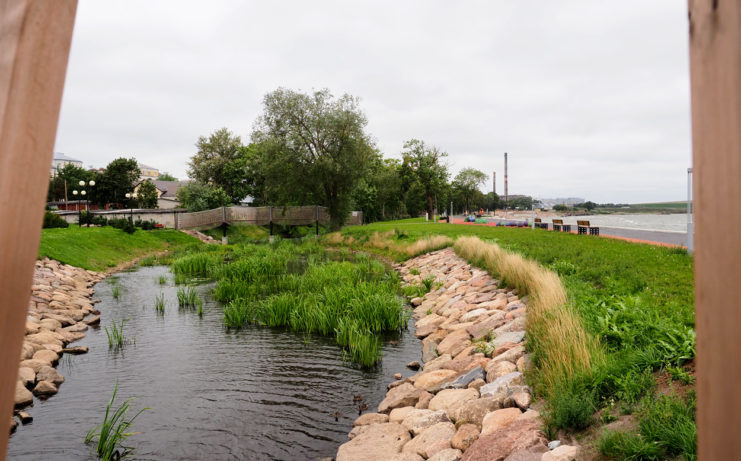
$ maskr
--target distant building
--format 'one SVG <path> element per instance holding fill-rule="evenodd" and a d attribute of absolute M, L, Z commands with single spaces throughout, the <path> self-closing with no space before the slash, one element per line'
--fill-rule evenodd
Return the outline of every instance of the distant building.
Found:
<path fill-rule="evenodd" d="M 169 209 L 181 206 L 176 197 L 178 189 L 189 182 L 187 181 L 167 181 L 149 180 L 154 184 L 158 194 L 158 208 Z M 138 193 L 139 186 L 143 180 L 136 184 L 134 191 Z"/>
<path fill-rule="evenodd" d="M 83 164 L 82 161 L 72 158 L 68 156 L 63 153 L 54 153 L 53 159 L 52 161 L 50 174 L 52 177 L 57 175 L 58 170 L 63 168 L 67 165 L 71 164 L 81 168 Z"/>
<path fill-rule="evenodd" d="M 137 163 L 141 172 L 140 180 L 150 179 L 148 180 L 155 180 L 161 175 L 158 169 L 141 163 Z"/>

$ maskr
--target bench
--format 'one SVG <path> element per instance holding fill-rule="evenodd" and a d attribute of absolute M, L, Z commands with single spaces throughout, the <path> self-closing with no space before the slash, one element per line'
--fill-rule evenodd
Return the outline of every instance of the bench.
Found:
<path fill-rule="evenodd" d="M 559 232 L 559 231 L 566 232 L 571 232 L 571 225 L 565 224 L 563 224 L 563 220 L 561 219 L 554 219 L 552 220 L 553 224 L 553 230 Z"/>
<path fill-rule="evenodd" d="M 579 234 L 599 235 L 599 227 L 591 226 L 589 221 L 583 220 L 577 220 L 578 231 L 578 235 Z"/>
<path fill-rule="evenodd" d="M 543 223 L 541 219 L 542 218 L 535 218 L 534 221 L 535 227 L 537 228 L 546 229 L 547 231 L 548 227 L 548 223 Z"/>

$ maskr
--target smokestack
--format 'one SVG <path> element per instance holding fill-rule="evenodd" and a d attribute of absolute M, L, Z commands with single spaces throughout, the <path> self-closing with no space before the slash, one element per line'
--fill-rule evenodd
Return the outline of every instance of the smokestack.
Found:
<path fill-rule="evenodd" d="M 508 164 L 507 166 L 508 160 L 508 155 L 505 151 L 504 156 L 504 200 L 506 204 L 508 201 Z"/>
<path fill-rule="evenodd" d="M 493 172 L 493 191 L 495 195 L 496 193 L 496 172 Z"/>

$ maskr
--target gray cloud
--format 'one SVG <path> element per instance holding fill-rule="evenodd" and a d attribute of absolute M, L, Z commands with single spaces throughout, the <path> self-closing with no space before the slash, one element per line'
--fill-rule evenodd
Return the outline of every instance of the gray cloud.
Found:
<path fill-rule="evenodd" d="M 527 193 L 545 197 L 580 196 L 596 201 L 633 202 L 682 199 L 685 192 L 685 170 L 690 161 L 689 90 L 686 5 L 672 0 L 609 2 L 565 1 L 474 2 L 414 1 L 339 2 L 136 1 L 122 2 L 82 0 L 79 7 L 56 148 L 97 167 L 123 154 L 183 177 L 197 138 L 225 125 L 247 140 L 264 94 L 280 86 L 306 90 L 325 87 L 359 96 L 369 120 L 368 129 L 386 156 L 398 156 L 405 140 L 416 136 L 447 151 L 453 173 L 468 166 L 498 173 L 498 192 L 503 184 L 503 151 L 510 153 L 510 193 Z"/>

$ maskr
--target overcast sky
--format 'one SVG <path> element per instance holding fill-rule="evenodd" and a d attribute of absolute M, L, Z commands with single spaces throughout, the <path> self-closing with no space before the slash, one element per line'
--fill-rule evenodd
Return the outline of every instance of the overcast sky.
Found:
<path fill-rule="evenodd" d="M 338 1 L 251 2 L 237 1 L 125 1 L 80 0 L 55 150 L 84 161 L 85 167 L 101 167 L 122 154 L 183 178 L 197 138 L 225 126 L 247 141 L 265 94 L 280 87 L 309 91 L 327 87 L 335 94 L 348 93 L 359 97 L 369 121 L 367 129 L 386 156 L 398 157 L 405 139 L 419 138 L 446 151 L 453 175 L 466 166 L 497 173 L 497 193 L 503 193 L 503 152 L 509 152 L 509 193 L 549 197 L 576 196 L 599 202 L 642 202 L 684 199 L 686 192 L 686 169 L 691 162 L 687 17 L 686 2 L 674 0 L 594 1 Z M 491 190 L 491 179 L 482 189 Z"/>

